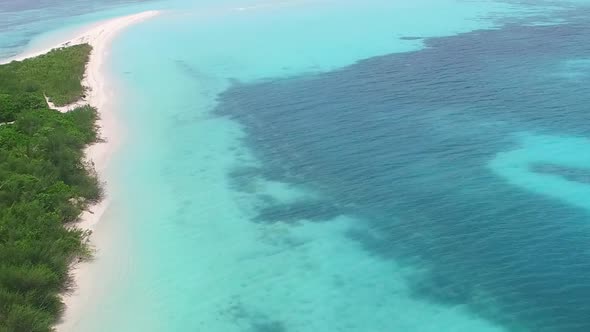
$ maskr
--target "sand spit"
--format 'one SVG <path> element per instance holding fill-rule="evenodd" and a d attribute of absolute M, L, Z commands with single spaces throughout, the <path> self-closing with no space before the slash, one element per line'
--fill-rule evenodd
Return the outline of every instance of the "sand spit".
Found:
<path fill-rule="evenodd" d="M 102 179 L 109 160 L 118 144 L 118 125 L 114 112 L 112 102 L 115 95 L 104 69 L 105 62 L 109 55 L 109 51 L 112 41 L 123 29 L 158 15 L 159 11 L 148 11 L 140 13 L 111 19 L 92 24 L 76 32 L 76 37 L 61 42 L 49 48 L 27 52 L 15 57 L 0 61 L 0 64 L 15 61 L 19 61 L 44 54 L 56 48 L 87 43 L 93 47 L 82 84 L 87 90 L 85 98 L 69 105 L 57 107 L 46 97 L 49 107 L 65 113 L 79 106 L 88 105 L 95 107 L 99 114 L 99 119 L 97 124 L 100 128 L 100 135 L 104 140 L 88 147 L 85 152 L 86 161 L 93 164 L 98 176 Z M 83 229 L 91 231 L 100 219 L 109 204 L 109 189 L 106 185 L 104 199 L 82 214 L 80 221 L 76 226 Z M 71 331 L 69 320 L 75 313 L 77 305 L 84 300 L 79 298 L 76 290 L 72 293 L 64 294 L 63 299 L 66 306 L 66 311 L 61 323 L 55 328 L 59 331 Z M 91 277 L 88 273 L 84 273 L 86 264 L 73 264 L 72 273 L 75 283 L 80 283 L 82 279 Z"/>

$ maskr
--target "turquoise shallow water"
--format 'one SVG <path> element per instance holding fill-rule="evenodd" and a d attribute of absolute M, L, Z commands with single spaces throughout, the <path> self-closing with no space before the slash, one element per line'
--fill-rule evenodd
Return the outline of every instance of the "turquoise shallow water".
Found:
<path fill-rule="evenodd" d="M 131 13 L 138 11 L 144 0 L 80 0 L 64 2 L 56 0 L 39 1 L 23 0 L 19 1 L 3 0 L 0 3 L 0 58 L 8 58 L 41 44 L 45 46 L 51 46 L 52 41 L 70 30 L 88 23 L 115 16 Z"/>
<path fill-rule="evenodd" d="M 113 202 L 95 233 L 99 259 L 92 265 L 92 288 L 82 288 L 84 302 L 67 328 L 71 331 L 244 331 L 261 332 L 324 331 L 586 331 L 588 283 L 583 280 L 590 272 L 585 259 L 587 233 L 588 145 L 585 113 L 575 105 L 587 105 L 588 49 L 583 46 L 585 2 L 547 1 L 541 4 L 483 1 L 325 1 L 169 1 L 139 3 L 94 2 L 97 8 L 59 14 L 68 17 L 66 29 L 90 21 L 145 9 L 166 9 L 161 16 L 126 30 L 114 43 L 109 67 L 117 88 L 118 117 L 124 128 L 124 140 L 108 172 Z M 24 41 L 41 42 L 59 33 L 56 22 L 48 19 L 42 30 L 35 24 L 19 23 L 29 34 L 0 31 L 2 55 L 24 49 Z M 48 18 L 56 6 L 39 9 Z M 530 253 L 540 250 L 548 255 L 537 258 Z M 581 256 L 565 259 L 574 249 Z M 567 279 L 567 271 L 581 277 Z"/>

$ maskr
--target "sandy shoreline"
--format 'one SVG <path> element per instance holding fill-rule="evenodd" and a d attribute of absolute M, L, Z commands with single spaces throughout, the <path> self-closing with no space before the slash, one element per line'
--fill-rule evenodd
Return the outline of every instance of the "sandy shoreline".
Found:
<path fill-rule="evenodd" d="M 59 42 L 55 45 L 45 49 L 26 52 L 20 55 L 0 61 L 0 64 L 14 61 L 18 61 L 44 54 L 55 48 L 79 44 L 88 43 L 93 47 L 82 84 L 88 88 L 86 97 L 82 100 L 63 107 L 56 107 L 49 103 L 51 107 L 62 112 L 66 112 L 79 106 L 88 104 L 96 108 L 99 114 L 97 124 L 100 128 L 100 135 L 104 142 L 99 142 L 88 147 L 85 152 L 86 160 L 93 164 L 98 175 L 102 180 L 109 160 L 117 146 L 118 140 L 117 129 L 118 125 L 113 110 L 112 100 L 114 93 L 109 87 L 103 66 L 109 55 L 109 48 L 115 36 L 127 27 L 158 15 L 159 11 L 148 11 L 140 13 L 111 19 L 92 24 L 76 32 L 76 37 Z M 105 198 L 99 203 L 93 206 L 82 214 L 80 220 L 75 226 L 83 229 L 92 230 L 101 218 L 109 203 L 109 190 L 108 185 L 105 189 Z M 66 331 L 65 326 L 76 304 L 77 290 L 70 294 L 64 294 L 63 299 L 66 309 L 62 322 L 55 328 L 59 331 Z M 79 283 L 83 271 L 84 263 L 80 266 L 73 266 L 71 272 L 75 282 Z"/>

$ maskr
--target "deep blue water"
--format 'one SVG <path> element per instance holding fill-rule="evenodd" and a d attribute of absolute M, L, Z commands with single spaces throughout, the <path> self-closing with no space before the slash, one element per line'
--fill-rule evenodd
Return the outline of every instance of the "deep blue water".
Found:
<path fill-rule="evenodd" d="M 256 222 L 268 223 L 306 219 L 322 222 L 340 214 L 353 215 L 367 225 L 367 231 L 352 231 L 350 236 L 363 244 L 366 250 L 384 259 L 429 266 L 428 277 L 411 281 L 415 296 L 447 304 L 466 304 L 474 312 L 516 331 L 590 331 L 590 196 L 587 209 L 556 197 L 567 194 L 568 187 L 556 188 L 551 196 L 513 185 L 489 166 L 497 154 L 522 148 L 522 137 L 590 138 L 590 8 L 580 6 L 574 11 L 560 13 L 561 25 L 527 25 L 525 21 L 507 24 L 500 29 L 477 31 L 454 36 L 427 40 L 427 48 L 414 52 L 375 57 L 336 71 L 248 84 L 237 83 L 220 97 L 218 114 L 238 120 L 248 133 L 246 141 L 265 164 L 261 169 L 238 169 L 234 174 L 236 186 L 245 185 L 252 174 L 294 183 L 312 184 L 326 199 L 304 203 L 271 205 L 261 208 Z M 544 160 L 530 165 L 531 173 L 560 177 L 566 183 L 589 184 L 590 168 L 572 167 L 551 159 L 557 148 L 548 146 Z M 590 154 L 590 145 L 576 150 L 582 157 Z"/>

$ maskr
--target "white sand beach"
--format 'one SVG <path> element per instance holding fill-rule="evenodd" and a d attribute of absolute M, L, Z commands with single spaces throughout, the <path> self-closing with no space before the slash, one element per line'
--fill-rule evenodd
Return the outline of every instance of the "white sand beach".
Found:
<path fill-rule="evenodd" d="M 79 44 L 87 43 L 93 47 L 86 69 L 83 85 L 88 89 L 85 99 L 62 107 L 57 107 L 48 100 L 49 106 L 62 112 L 66 112 L 82 105 L 90 105 L 98 109 L 99 119 L 97 124 L 100 128 L 100 136 L 104 141 L 95 144 L 88 147 L 85 153 L 87 161 L 93 164 L 101 180 L 111 157 L 119 142 L 118 127 L 112 104 L 114 93 L 109 84 L 104 65 L 109 55 L 109 48 L 114 38 L 125 28 L 158 15 L 159 11 L 147 11 L 140 13 L 111 19 L 92 24 L 75 32 L 75 37 L 67 40 L 61 41 L 54 46 L 38 50 L 32 50 L 15 57 L 0 61 L 0 63 L 8 63 L 12 61 L 19 61 L 44 54 L 56 48 Z M 100 219 L 109 203 L 109 188 L 105 185 L 105 198 L 99 203 L 91 207 L 88 211 L 84 212 L 76 226 L 86 230 L 92 230 Z M 63 299 L 66 306 L 66 311 L 61 323 L 55 327 L 60 331 L 70 331 L 62 326 L 67 326 L 68 317 L 75 308 L 77 301 L 77 293 L 75 289 L 72 293 L 64 294 Z M 75 283 L 80 282 L 82 277 L 89 276 L 84 270 L 85 263 L 72 265 L 72 274 Z"/>
<path fill-rule="evenodd" d="M 117 124 L 109 102 L 113 97 L 113 91 L 109 88 L 103 65 L 108 56 L 110 44 L 116 35 L 127 27 L 158 15 L 159 11 L 147 11 L 140 13 L 116 18 L 92 24 L 75 32 L 76 37 L 60 42 L 56 45 L 44 49 L 28 51 L 18 56 L 1 61 L 0 64 L 27 59 L 47 53 L 53 49 L 68 46 L 87 43 L 93 47 L 87 66 L 83 84 L 87 89 L 87 94 L 85 98 L 69 105 L 57 107 L 46 97 L 49 107 L 64 113 L 84 105 L 89 105 L 97 108 L 100 117 L 97 124 L 100 128 L 100 135 L 104 142 L 100 142 L 88 147 L 86 151 L 86 159 L 93 164 L 99 176 L 104 170 L 110 156 L 116 146 L 117 138 Z M 108 196 L 102 202 L 83 214 L 77 226 L 83 229 L 92 229 L 101 216 L 102 212 L 108 203 Z"/>

